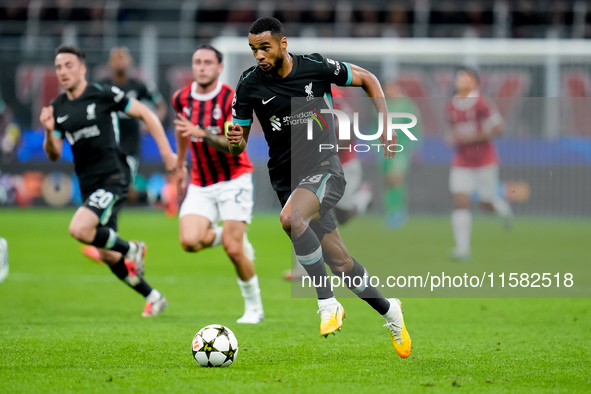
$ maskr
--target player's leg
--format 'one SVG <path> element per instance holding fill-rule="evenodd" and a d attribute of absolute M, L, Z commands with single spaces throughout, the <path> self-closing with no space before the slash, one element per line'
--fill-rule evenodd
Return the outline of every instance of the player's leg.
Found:
<path fill-rule="evenodd" d="M 408 192 L 406 184 L 406 174 L 410 165 L 410 153 L 404 152 L 399 159 L 397 156 L 396 160 L 391 160 L 380 158 L 383 162 L 383 169 L 385 177 L 385 181 L 384 202 L 386 210 L 386 223 L 391 228 L 402 228 L 408 219 L 407 209 L 408 203 Z"/>
<path fill-rule="evenodd" d="M 139 204 L 148 204 L 148 194 L 146 190 L 138 190 L 135 188 L 136 182 L 136 178 L 138 174 L 140 165 L 140 157 L 139 152 L 138 154 L 128 155 L 125 156 L 126 161 L 130 170 L 130 174 L 129 195 L 129 199 L 131 202 L 135 202 Z"/>
<path fill-rule="evenodd" d="M 332 272 L 338 276 L 343 276 L 349 289 L 373 308 L 387 321 L 385 325 L 389 328 L 393 344 L 400 357 L 406 358 L 411 352 L 411 340 L 404 323 L 400 301 L 396 299 L 386 299 L 377 288 L 373 287 L 369 282 L 369 275 L 365 267 L 350 255 L 337 229 L 333 229 L 325 215 L 321 220 L 312 225 L 314 231 L 322 237 L 321 244 L 325 261 L 330 267 Z"/>
<path fill-rule="evenodd" d="M 454 208 L 451 215 L 451 221 L 455 244 L 451 257 L 455 260 L 467 260 L 470 256 L 470 243 L 472 224 L 472 215 L 470 211 L 470 195 L 473 191 L 475 187 L 475 175 L 473 169 L 466 168 L 452 167 L 450 174 L 450 182 L 449 186 L 453 197 Z"/>
<path fill-rule="evenodd" d="M 90 197 L 83 207 L 79 208 L 74 217 L 70 226 L 70 232 L 78 239 L 85 237 L 89 238 L 87 225 L 95 223 L 95 240 L 102 234 L 108 234 L 108 240 L 103 246 L 98 242 L 91 243 L 99 249 L 100 259 L 105 262 L 117 277 L 146 298 L 146 304 L 142 316 L 155 316 L 161 313 L 166 307 L 166 299 L 156 290 L 151 288 L 149 284 L 143 279 L 144 265 L 144 260 L 146 248 L 144 242 L 126 241 L 120 238 L 117 233 L 117 214 L 125 199 L 125 194 L 120 192 L 116 186 L 99 195 L 104 196 L 109 192 L 113 196 L 112 203 L 107 203 L 108 197 L 102 200 Z M 128 244 L 127 253 L 124 248 L 115 249 L 116 245 Z M 86 204 L 89 200 L 93 204 Z"/>
<path fill-rule="evenodd" d="M 104 226 L 98 225 L 107 223 L 113 211 L 113 208 L 121 202 L 120 194 L 115 190 L 98 189 L 87 197 L 82 206 L 78 208 L 70 223 L 69 230 L 70 234 L 79 241 L 96 247 L 115 251 L 120 253 L 128 258 L 133 260 L 137 259 L 139 254 L 143 254 L 142 245 L 135 242 L 129 242 L 120 238 L 114 230 Z"/>
<path fill-rule="evenodd" d="M 507 229 L 511 227 L 513 220 L 513 212 L 508 202 L 498 194 L 499 174 L 499 168 L 497 164 L 478 169 L 478 179 L 477 190 L 483 208 L 489 211 L 494 212 L 503 219 L 504 224 Z"/>
<path fill-rule="evenodd" d="M 223 228 L 219 227 L 213 228 L 211 220 L 201 215 L 189 214 L 184 214 L 179 221 L 179 240 L 184 251 L 191 252 L 196 252 L 203 249 L 221 244 Z"/>
<path fill-rule="evenodd" d="M 255 268 L 253 262 L 247 255 L 244 250 L 244 246 L 246 230 L 246 223 L 241 221 L 228 220 L 223 222 L 224 229 L 222 239 L 223 246 L 228 256 L 234 265 L 238 276 L 238 282 L 244 301 L 245 308 L 243 316 L 237 320 L 240 323 L 246 323 L 255 324 L 260 322 L 264 316 L 258 277 L 255 273 Z"/>
<path fill-rule="evenodd" d="M 99 249 L 100 258 L 104 263 L 108 265 L 112 272 L 121 280 L 138 293 L 145 297 L 146 303 L 142 316 L 146 317 L 159 315 L 167 306 L 167 299 L 156 289 L 152 288 L 138 272 L 136 266 L 132 260 L 125 260 L 122 254 L 114 251 Z"/>
<path fill-rule="evenodd" d="M 221 244 L 223 228 L 216 225 L 218 216 L 218 208 L 216 204 L 216 191 L 214 185 L 207 187 L 198 187 L 194 185 L 189 185 L 186 197 L 181 206 L 179 213 L 179 238 L 182 248 L 188 252 L 196 252 L 205 248 L 217 246 Z"/>
<path fill-rule="evenodd" d="M 238 319 L 238 323 L 246 323 L 255 324 L 260 322 L 264 316 L 259 284 L 254 265 L 254 249 L 250 243 L 246 234 L 247 226 L 251 221 L 253 204 L 253 190 L 252 173 L 246 173 L 232 180 L 219 184 L 218 204 L 220 216 L 223 223 L 222 244 L 227 254 L 235 266 L 238 277 L 238 282 L 244 301 L 244 315 Z"/>
<path fill-rule="evenodd" d="M 315 193 L 310 190 L 297 187 L 285 203 L 280 215 L 280 219 L 283 229 L 291 239 L 298 262 L 303 266 L 315 287 L 317 294 L 321 323 L 320 332 L 324 337 L 341 329 L 345 311 L 335 298 L 327 280 L 328 275 L 324 261 L 320 241 L 309 225 L 310 221 L 319 219 L 320 200 Z M 319 184 L 320 180 L 314 183 Z"/>
<path fill-rule="evenodd" d="M 371 190 L 367 187 L 363 187 L 363 171 L 361 163 L 359 159 L 355 158 L 350 160 L 343 165 L 344 174 L 347 182 L 342 198 L 336 204 L 334 208 L 334 214 L 339 224 L 344 224 L 357 215 L 364 213 L 371 201 L 372 195 Z M 297 263 L 295 267 L 283 273 L 284 278 L 288 280 L 299 280 L 307 273 L 301 264 Z"/>

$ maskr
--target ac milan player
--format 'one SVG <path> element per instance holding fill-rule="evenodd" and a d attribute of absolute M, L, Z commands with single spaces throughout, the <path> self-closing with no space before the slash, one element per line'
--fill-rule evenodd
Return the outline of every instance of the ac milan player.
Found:
<path fill-rule="evenodd" d="M 457 73 L 455 82 L 457 93 L 447 106 L 447 116 L 451 127 L 446 136 L 446 142 L 455 148 L 456 152 L 454 156 L 450 173 L 449 185 L 454 201 L 454 209 L 451 216 L 455 245 L 451 258 L 457 260 L 467 260 L 470 256 L 470 245 L 472 216 L 470 210 L 470 195 L 477 191 L 482 205 L 486 210 L 496 212 L 504 219 L 506 227 L 510 225 L 512 220 L 512 211 L 508 203 L 496 194 L 499 180 L 499 160 L 492 139 L 502 132 L 503 126 L 502 118 L 494 105 L 478 92 L 478 74 L 473 70 L 464 67 Z"/>
<path fill-rule="evenodd" d="M 239 278 L 238 283 L 245 301 L 245 311 L 238 323 L 258 324 L 263 318 L 263 309 L 258 281 L 253 264 L 254 250 L 246 236 L 246 225 L 250 223 L 253 204 L 253 187 L 252 178 L 253 166 L 245 151 L 237 156 L 230 155 L 224 131 L 227 123 L 231 123 L 234 91 L 231 87 L 219 82 L 219 76 L 223 69 L 222 54 L 211 45 L 201 45 L 192 55 L 192 70 L 195 81 L 176 92 L 171 101 L 178 117 L 175 121 L 178 153 L 178 195 L 186 195 L 179 212 L 180 222 L 179 235 L 182 248 L 189 253 L 222 244 L 227 254 L 235 266 Z M 186 191 L 185 156 L 190 147 L 192 162 L 190 183 Z M 218 219 L 224 223 L 222 227 L 217 227 Z"/>

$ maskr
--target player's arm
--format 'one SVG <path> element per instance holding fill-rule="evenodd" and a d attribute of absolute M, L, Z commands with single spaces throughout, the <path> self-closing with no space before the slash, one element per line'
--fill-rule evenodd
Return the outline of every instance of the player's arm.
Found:
<path fill-rule="evenodd" d="M 458 141 L 457 136 L 459 135 L 451 125 L 446 131 L 444 135 L 444 140 L 447 146 L 452 147 L 453 147 L 457 146 L 459 142 Z"/>
<path fill-rule="evenodd" d="M 177 164 L 177 155 L 172 150 L 167 138 L 163 127 L 157 116 L 145 105 L 135 99 L 130 99 L 125 111 L 129 115 L 136 118 L 142 119 L 146 126 L 146 127 L 154 139 L 159 149 L 161 156 L 166 168 L 170 172 L 174 172 Z"/>
<path fill-rule="evenodd" d="M 382 135 L 380 137 L 381 143 L 387 146 L 397 144 L 397 137 L 396 132 L 392 129 L 392 138 L 388 141 L 387 124 L 387 117 L 388 109 L 383 90 L 379 81 L 375 75 L 369 71 L 356 65 L 348 63 L 348 71 L 350 74 L 349 78 L 350 80 L 349 86 L 354 86 L 361 87 L 372 102 L 375 107 L 377 112 L 384 114 L 383 120 L 384 122 Z M 384 149 L 384 156 L 391 158 L 393 158 L 396 152 L 391 152 L 387 149 Z"/>
<path fill-rule="evenodd" d="M 465 144 L 470 144 L 483 142 L 490 141 L 498 135 L 502 134 L 503 130 L 503 124 L 499 124 L 488 129 L 484 129 L 479 133 L 472 135 L 461 135 L 456 137 L 458 143 Z"/>
<path fill-rule="evenodd" d="M 177 192 L 177 196 L 184 196 L 186 189 L 186 180 L 187 174 L 186 159 L 187 151 L 189 146 L 189 142 L 187 138 L 182 136 L 182 134 L 179 129 L 175 127 L 175 132 L 177 151 L 177 160 L 176 171 L 177 177 L 176 182 Z"/>
<path fill-rule="evenodd" d="M 210 146 L 223 153 L 230 153 L 226 137 L 223 135 L 216 135 L 205 129 L 198 127 L 191 122 L 182 114 L 177 114 L 177 119 L 175 119 L 175 130 L 184 138 L 191 136 L 201 138 Z"/>
<path fill-rule="evenodd" d="M 478 113 L 482 120 L 480 132 L 468 135 L 460 135 L 456 137 L 459 143 L 464 144 L 471 144 L 484 142 L 492 140 L 503 132 L 503 122 L 502 117 L 494 105 L 494 104 L 485 100 L 479 101 Z"/>
<path fill-rule="evenodd" d="M 40 121 L 44 128 L 45 132 L 45 136 L 43 144 L 43 148 L 48 159 L 52 161 L 56 161 L 61 157 L 63 146 L 63 139 L 54 134 L 55 128 L 55 120 L 53 114 L 53 106 L 42 107 L 40 117 Z"/>
<path fill-rule="evenodd" d="M 227 141 L 227 145 L 230 153 L 236 156 L 242 153 L 246 148 L 249 135 L 251 129 L 250 125 L 246 126 L 242 126 L 237 123 L 233 124 L 228 124 L 226 132 Z"/>

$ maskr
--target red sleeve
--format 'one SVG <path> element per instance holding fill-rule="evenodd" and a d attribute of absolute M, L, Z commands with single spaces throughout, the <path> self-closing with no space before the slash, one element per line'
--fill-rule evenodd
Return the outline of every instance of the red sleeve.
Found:
<path fill-rule="evenodd" d="M 235 90 L 228 86 L 227 87 L 230 92 L 230 93 L 227 97 L 225 103 L 223 103 L 224 114 L 225 116 L 224 117 L 225 121 L 233 122 L 232 121 L 232 105 L 235 94 Z"/>
<path fill-rule="evenodd" d="M 182 89 L 178 89 L 173 95 L 171 101 L 172 101 L 172 105 L 176 113 L 180 113 L 181 111 L 178 105 L 179 105 L 179 100 Z"/>

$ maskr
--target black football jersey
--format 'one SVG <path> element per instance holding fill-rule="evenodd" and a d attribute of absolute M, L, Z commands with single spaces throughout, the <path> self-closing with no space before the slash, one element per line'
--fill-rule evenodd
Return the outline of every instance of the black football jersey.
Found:
<path fill-rule="evenodd" d="M 289 75 L 280 79 L 272 78 L 255 65 L 243 73 L 237 86 L 233 104 L 233 122 L 245 126 L 252 124 L 253 110 L 261 124 L 269 147 L 269 172 L 274 191 L 289 191 L 305 175 L 335 154 L 333 150 L 318 151 L 320 144 L 331 144 L 336 147 L 333 118 L 331 114 L 320 114 L 321 109 L 332 109 L 331 83 L 344 87 L 351 84 L 352 76 L 349 64 L 322 57 L 319 53 L 309 55 L 293 55 L 293 67 Z M 313 119 L 313 140 L 308 140 L 307 135 L 308 119 Z"/>
<path fill-rule="evenodd" d="M 98 82 L 108 90 L 112 86 L 116 86 L 124 92 L 128 98 L 133 98 L 142 101 L 148 101 L 155 105 L 163 99 L 156 86 L 153 82 L 144 83 L 140 80 L 128 78 L 126 83 L 120 86 L 115 84 L 111 79 L 105 79 Z M 140 132 L 139 120 L 130 116 L 123 112 L 119 112 L 120 126 L 121 131 L 120 138 L 120 146 L 123 153 L 127 155 L 140 156 L 140 143 L 141 139 Z"/>
<path fill-rule="evenodd" d="M 102 85 L 89 83 L 82 95 L 72 101 L 63 93 L 52 101 L 55 122 L 54 131 L 55 135 L 66 139 L 71 144 L 74 158 L 75 169 L 83 194 L 93 191 L 105 181 L 115 181 L 119 180 L 124 184 L 128 183 L 129 170 L 119 147 L 119 126 L 118 111 L 125 111 L 131 102 L 119 88 L 113 87 L 107 90 Z"/>

